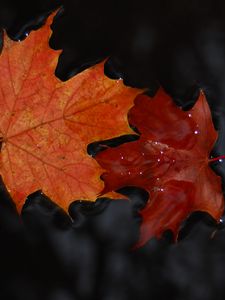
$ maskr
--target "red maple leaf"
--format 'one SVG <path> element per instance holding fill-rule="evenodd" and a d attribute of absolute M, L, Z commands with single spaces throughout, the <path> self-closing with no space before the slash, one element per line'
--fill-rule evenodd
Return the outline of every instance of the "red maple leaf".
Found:
<path fill-rule="evenodd" d="M 60 81 L 54 74 L 60 51 L 53 51 L 48 44 L 51 33 L 50 27 L 53 17 L 51 16 L 42 28 L 32 33 L 22 42 L 13 42 L 5 34 L 4 45 L 0 59 L 0 123 L 1 155 L 0 174 L 20 212 L 28 194 L 40 189 L 55 202 L 66 210 L 72 201 L 79 199 L 95 200 L 103 186 L 100 176 L 102 170 L 95 160 L 87 154 L 87 145 L 96 140 L 110 138 L 131 132 L 127 119 L 127 111 L 132 107 L 134 99 L 140 90 L 124 86 L 123 80 L 111 80 L 104 75 L 104 63 L 99 64 L 87 70 L 65 82 Z"/>
<path fill-rule="evenodd" d="M 153 99 L 145 95 L 137 96 L 134 107 L 130 110 L 129 117 L 130 124 L 138 129 L 141 134 L 139 140 L 121 145 L 115 148 L 110 148 L 100 153 L 95 157 L 98 163 L 107 171 L 101 176 L 105 183 L 103 194 L 126 186 L 136 186 L 147 190 L 149 194 L 149 199 L 146 206 L 141 212 L 143 219 L 141 228 L 140 246 L 153 236 L 160 237 L 165 230 L 172 230 L 176 239 L 181 222 L 194 211 L 206 211 L 218 221 L 224 209 L 224 202 L 221 187 L 221 178 L 214 173 L 209 165 L 209 155 L 217 138 L 217 133 L 214 129 L 208 104 L 202 91 L 198 100 L 193 108 L 189 111 L 182 111 L 161 88 Z"/>

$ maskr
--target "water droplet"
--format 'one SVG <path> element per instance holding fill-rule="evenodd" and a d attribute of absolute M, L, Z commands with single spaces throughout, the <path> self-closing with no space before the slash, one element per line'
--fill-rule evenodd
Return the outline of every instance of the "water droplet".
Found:
<path fill-rule="evenodd" d="M 223 159 L 219 159 L 219 162 L 222 163 L 223 161 Z"/>
<path fill-rule="evenodd" d="M 155 179 L 158 181 L 161 179 L 157 178 Z"/>
<path fill-rule="evenodd" d="M 141 175 L 144 173 L 141 171 L 138 173 Z"/>
<path fill-rule="evenodd" d="M 125 159 L 123 158 L 125 157 L 121 156 L 121 160 Z"/>
<path fill-rule="evenodd" d="M 131 175 L 131 173 L 132 172 L 128 171 L 128 175 Z"/>
<path fill-rule="evenodd" d="M 163 154 L 165 152 L 161 151 L 160 150 L 160 154 Z"/>
<path fill-rule="evenodd" d="M 162 188 L 160 188 L 160 191 L 163 192 L 165 190 Z"/>
<path fill-rule="evenodd" d="M 156 192 L 159 192 L 160 190 L 160 188 L 156 186 L 157 187 L 155 187 L 152 189 Z"/>
<path fill-rule="evenodd" d="M 157 160 L 159 163 L 161 161 L 159 157 Z"/>
<path fill-rule="evenodd" d="M 219 223 L 223 224 L 224 222 L 225 221 L 221 218 L 219 221 Z"/>
<path fill-rule="evenodd" d="M 192 114 L 190 113 L 189 112 L 188 117 L 192 117 Z"/>
<path fill-rule="evenodd" d="M 199 132 L 200 131 L 196 130 L 195 129 L 194 134 L 199 134 Z"/>

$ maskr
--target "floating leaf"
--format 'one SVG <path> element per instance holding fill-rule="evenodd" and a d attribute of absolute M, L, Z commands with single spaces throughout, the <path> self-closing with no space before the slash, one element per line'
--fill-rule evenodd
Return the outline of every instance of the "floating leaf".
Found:
<path fill-rule="evenodd" d="M 176 238 L 182 221 L 195 211 L 203 211 L 208 213 L 218 221 L 224 209 L 224 201 L 221 186 L 221 178 L 214 173 L 209 165 L 210 161 L 209 156 L 217 137 L 217 133 L 214 129 L 208 104 L 202 91 L 198 100 L 193 108 L 189 111 L 184 111 L 174 104 L 172 100 L 161 88 L 153 99 L 145 95 L 138 95 L 135 101 L 135 106 L 130 110 L 129 117 L 130 124 L 138 129 L 141 135 L 139 140 L 121 145 L 119 147 L 107 149 L 96 156 L 96 160 L 106 171 L 102 176 L 105 183 L 103 194 L 126 186 L 136 186 L 148 190 L 149 198 L 147 205 L 141 212 L 143 219 L 141 228 L 140 246 L 153 236 L 160 237 L 164 231 L 171 230 Z"/>
<path fill-rule="evenodd" d="M 40 189 L 49 197 L 59 205 L 66 210 L 71 202 L 77 199 L 84 199 L 95 200 L 103 186 L 100 176 L 102 170 L 94 159 L 87 154 L 86 148 L 88 144 L 96 140 L 110 138 L 132 132 L 127 121 L 127 112 L 133 104 L 133 100 L 141 90 L 125 87 L 122 80 L 111 80 L 104 75 L 103 62 L 87 70 L 65 82 L 61 82 L 54 74 L 60 52 L 51 50 L 48 43 L 51 32 L 50 27 L 53 17 L 52 15 L 42 28 L 32 33 L 22 42 L 13 42 L 5 34 L 3 50 L 0 59 L 0 121 L 1 159 L 0 172 L 7 187 L 19 210 L 21 210 L 27 196 L 31 193 Z"/>

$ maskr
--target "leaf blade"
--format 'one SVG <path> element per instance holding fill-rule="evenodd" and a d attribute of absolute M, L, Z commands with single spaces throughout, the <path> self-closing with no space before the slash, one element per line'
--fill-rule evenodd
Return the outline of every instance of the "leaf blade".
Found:
<path fill-rule="evenodd" d="M 0 171 L 4 181 L 20 211 L 28 195 L 40 189 L 49 197 L 67 211 L 70 203 L 76 199 L 82 199 L 95 200 L 104 186 L 100 178 L 101 168 L 93 158 L 88 156 L 86 149 L 87 145 L 97 139 L 111 138 L 119 134 L 127 133 L 131 131 L 126 117 L 127 111 L 131 106 L 135 97 L 141 90 L 125 87 L 121 80 L 117 81 L 108 79 L 104 74 L 103 62 L 85 71 L 65 82 L 61 82 L 54 74 L 60 52 L 50 49 L 48 42 L 51 34 L 50 25 L 53 18 L 53 14 L 41 29 L 31 33 L 25 41 L 19 43 L 11 41 L 6 37 L 2 54 L 0 58 L 0 70 L 1 86 L 0 103 L 1 107 L 0 114 L 0 126 L 2 142 Z M 112 126 L 116 118 L 119 126 Z"/>

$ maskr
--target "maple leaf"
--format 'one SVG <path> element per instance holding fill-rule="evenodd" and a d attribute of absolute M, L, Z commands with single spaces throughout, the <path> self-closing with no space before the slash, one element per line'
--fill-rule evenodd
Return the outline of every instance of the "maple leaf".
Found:
<path fill-rule="evenodd" d="M 101 176 L 105 183 L 103 194 L 127 186 L 136 186 L 147 190 L 149 194 L 149 199 L 146 206 L 141 212 L 143 219 L 140 240 L 138 246 L 142 245 L 153 236 L 160 237 L 165 230 L 172 230 L 176 239 L 181 222 L 193 211 L 203 211 L 208 213 L 218 221 L 224 209 L 224 202 L 221 187 L 221 178 L 214 173 L 208 164 L 216 159 L 209 159 L 210 152 L 217 138 L 217 133 L 214 129 L 208 104 L 202 91 L 198 100 L 190 111 L 182 111 L 161 88 L 153 99 L 145 95 L 137 95 L 134 107 L 130 110 L 129 117 L 130 124 L 138 129 L 141 134 L 139 140 L 120 145 L 119 147 L 106 149 L 95 156 L 98 163 L 107 171 Z"/>
<path fill-rule="evenodd" d="M 31 193 L 40 189 L 55 202 L 66 210 L 71 202 L 77 199 L 95 200 L 97 196 L 103 187 L 103 183 L 99 178 L 102 170 L 95 160 L 87 154 L 86 148 L 88 144 L 96 140 L 110 138 L 131 132 L 127 119 L 127 112 L 132 105 L 134 99 L 140 90 L 124 86 L 122 80 L 111 80 L 104 75 L 103 62 L 85 71 L 66 82 L 61 82 L 54 74 L 60 52 L 50 49 L 48 42 L 51 34 L 50 25 L 53 18 L 53 14 L 41 29 L 30 34 L 24 42 L 13 42 L 5 34 L 3 50 L 0 59 L 0 116 L 1 158 L 0 172 L 7 187 L 20 212 L 27 196 Z"/>

